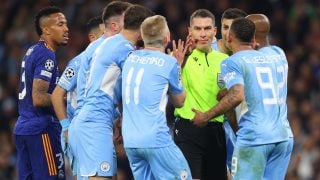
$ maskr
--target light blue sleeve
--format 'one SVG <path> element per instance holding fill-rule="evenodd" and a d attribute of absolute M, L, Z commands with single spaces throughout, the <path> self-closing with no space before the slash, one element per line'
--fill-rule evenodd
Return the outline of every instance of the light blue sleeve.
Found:
<path fill-rule="evenodd" d="M 77 56 L 71 60 L 70 60 L 65 69 L 62 75 L 59 80 L 58 84 L 64 89 L 68 92 L 72 90 L 76 87 L 77 81 L 78 72 L 80 60 L 80 55 Z"/>
<path fill-rule="evenodd" d="M 175 62 L 173 66 L 169 75 L 169 92 L 174 94 L 178 94 L 183 92 L 184 90 L 182 85 L 181 76 L 181 69 L 177 62 Z"/>
<path fill-rule="evenodd" d="M 221 65 L 221 71 L 223 79 L 227 88 L 228 89 L 229 89 L 236 84 L 244 84 L 244 79 L 243 74 L 239 65 L 236 63 L 230 58 L 229 58 L 225 60 L 224 60 Z"/>

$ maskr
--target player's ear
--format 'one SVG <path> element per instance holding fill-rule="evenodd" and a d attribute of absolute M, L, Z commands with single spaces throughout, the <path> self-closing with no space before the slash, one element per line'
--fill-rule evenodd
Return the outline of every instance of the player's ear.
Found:
<path fill-rule="evenodd" d="M 41 27 L 42 31 L 44 35 L 50 35 L 50 31 L 48 27 L 46 25 L 45 27 Z"/>
<path fill-rule="evenodd" d="M 94 40 L 95 40 L 96 37 L 95 36 L 93 33 L 89 33 L 88 36 L 89 41 L 92 42 Z"/>
<path fill-rule="evenodd" d="M 119 25 L 115 22 L 111 22 L 110 25 L 110 26 L 113 32 L 114 31 L 119 32 L 120 30 L 120 29 Z"/>
<path fill-rule="evenodd" d="M 169 33 L 168 31 L 164 38 L 164 41 L 166 45 L 171 41 L 170 35 L 170 31 Z"/>
<path fill-rule="evenodd" d="M 260 45 L 256 40 L 254 37 L 252 40 L 252 48 L 256 50 L 258 50 L 260 46 Z"/>

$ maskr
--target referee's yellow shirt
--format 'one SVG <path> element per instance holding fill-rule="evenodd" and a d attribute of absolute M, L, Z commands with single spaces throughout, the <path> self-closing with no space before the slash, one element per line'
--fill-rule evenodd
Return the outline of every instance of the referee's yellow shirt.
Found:
<path fill-rule="evenodd" d="M 216 98 L 218 93 L 224 86 L 223 80 L 221 76 L 221 70 L 220 65 L 222 61 L 229 56 L 225 54 L 214 50 L 208 53 L 205 53 L 197 49 L 194 49 L 187 59 L 185 64 L 182 70 L 182 79 L 183 85 L 186 93 L 186 97 L 183 108 L 176 108 L 173 115 L 186 119 L 193 119 L 194 115 L 195 115 L 191 108 L 194 108 L 203 112 L 208 110 L 218 103 Z M 223 123 L 224 119 L 223 115 L 222 115 L 210 120 L 210 122 L 219 122 Z"/>

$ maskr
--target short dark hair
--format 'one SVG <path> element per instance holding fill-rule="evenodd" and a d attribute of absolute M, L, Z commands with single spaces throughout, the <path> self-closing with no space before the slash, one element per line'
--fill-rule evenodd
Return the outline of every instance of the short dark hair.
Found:
<path fill-rule="evenodd" d="M 238 40 L 242 42 L 249 43 L 250 43 L 253 38 L 254 38 L 255 32 L 255 25 L 251 20 L 242 17 L 234 19 L 229 30 L 233 32 Z"/>
<path fill-rule="evenodd" d="M 246 17 L 248 14 L 242 10 L 237 8 L 229 8 L 225 10 L 222 15 L 221 19 L 235 19 L 241 17 Z"/>
<path fill-rule="evenodd" d="M 209 11 L 210 10 L 204 9 L 199 9 L 195 11 L 195 13 L 194 11 L 190 17 L 190 27 L 192 23 L 194 18 L 200 17 L 201 18 L 211 18 L 214 25 L 215 25 L 215 18 L 214 14 Z"/>
<path fill-rule="evenodd" d="M 112 17 L 116 16 L 120 16 L 124 13 L 126 9 L 132 5 L 131 3 L 119 1 L 112 1 L 103 9 L 102 18 L 104 24 L 108 24 L 108 20 Z"/>
<path fill-rule="evenodd" d="M 34 22 L 35 22 L 35 28 L 38 35 L 41 36 L 43 32 L 42 31 L 41 27 L 40 26 L 40 22 L 41 18 L 48 16 L 52 14 L 62 12 L 60 8 L 55 6 L 50 6 L 46 7 L 42 9 L 36 14 Z"/>
<path fill-rule="evenodd" d="M 124 29 L 134 30 L 138 30 L 143 21 L 148 17 L 152 16 L 155 14 L 149 8 L 136 4 L 131 6 L 125 11 L 124 20 Z"/>
<path fill-rule="evenodd" d="M 97 17 L 94 17 L 90 19 L 89 20 L 86 25 L 86 29 L 88 33 L 92 30 L 99 27 L 99 25 L 103 23 L 103 22 L 100 16 L 95 16 Z"/>

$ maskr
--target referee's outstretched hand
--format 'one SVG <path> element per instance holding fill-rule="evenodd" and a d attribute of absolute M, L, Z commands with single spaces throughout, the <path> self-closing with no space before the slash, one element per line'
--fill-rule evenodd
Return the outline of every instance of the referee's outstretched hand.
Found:
<path fill-rule="evenodd" d="M 193 124 L 200 127 L 203 127 L 207 125 L 209 119 L 207 114 L 206 112 L 202 112 L 193 108 L 192 110 L 195 114 L 194 118 L 192 120 Z"/>

